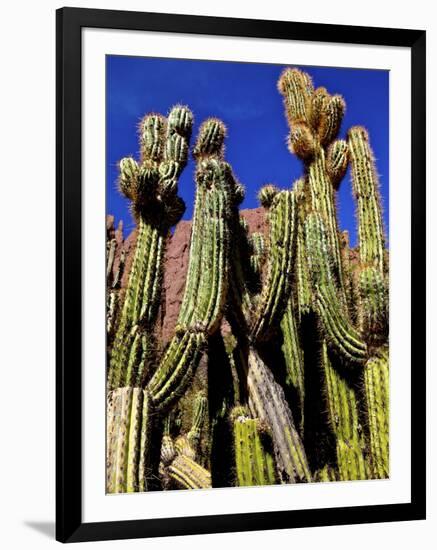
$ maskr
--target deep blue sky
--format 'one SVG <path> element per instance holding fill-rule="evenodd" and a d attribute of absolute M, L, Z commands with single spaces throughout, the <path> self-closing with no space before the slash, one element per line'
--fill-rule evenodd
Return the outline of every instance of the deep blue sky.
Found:
<path fill-rule="evenodd" d="M 278 77 L 285 66 L 279 65 L 117 56 L 107 56 L 107 212 L 115 215 L 116 221 L 123 219 L 126 234 L 135 226 L 128 209 L 128 202 L 117 190 L 117 163 L 122 157 L 131 155 L 138 157 L 137 123 L 148 112 L 167 114 L 173 104 L 181 103 L 189 106 L 195 117 L 192 145 L 202 120 L 212 115 L 223 120 L 227 126 L 226 159 L 232 164 L 234 172 L 246 188 L 246 198 L 241 208 L 258 207 L 256 196 L 261 185 L 272 182 L 282 188 L 288 188 L 302 173 L 302 163 L 289 153 L 286 144 L 288 128 L 284 114 L 282 99 L 276 88 Z M 389 71 L 300 66 L 311 75 L 315 86 L 325 86 L 330 93 L 340 93 L 345 98 L 347 109 L 340 134 L 343 138 L 351 125 L 362 124 L 368 129 L 376 159 L 384 206 L 384 221 L 388 232 L 389 154 Z M 340 227 L 349 230 L 352 245 L 356 243 L 355 205 L 352 198 L 349 172 L 342 183 L 339 195 Z M 192 219 L 194 192 L 194 163 L 191 158 L 179 181 L 179 193 L 188 205 L 183 219 Z"/>

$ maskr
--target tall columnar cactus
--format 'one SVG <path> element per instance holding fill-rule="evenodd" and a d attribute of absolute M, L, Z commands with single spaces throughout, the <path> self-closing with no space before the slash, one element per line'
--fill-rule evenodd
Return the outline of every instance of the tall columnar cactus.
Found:
<path fill-rule="evenodd" d="M 250 217 L 238 211 L 245 192 L 224 157 L 225 125 L 213 117 L 202 123 L 194 148 L 196 191 L 184 292 L 172 338 L 161 353 L 153 340 L 160 303 L 165 244 L 171 227 L 180 218 L 184 205 L 177 195 L 177 180 L 187 161 L 192 116 L 188 108 L 174 107 L 167 118 L 153 114 L 146 116 L 140 124 L 141 161 L 129 157 L 120 161 L 120 190 L 130 199 L 137 226 L 137 237 L 126 288 L 120 288 L 120 270 L 116 273 L 115 258 L 120 258 L 119 242 L 110 231 L 107 238 L 109 361 L 107 435 L 107 492 L 135 492 L 156 489 L 181 489 L 386 478 L 389 473 L 388 261 L 375 163 L 367 132 L 361 127 L 350 128 L 346 140 L 338 138 L 345 110 L 344 98 L 314 86 L 308 74 L 296 69 L 285 69 L 278 82 L 290 128 L 288 146 L 303 163 L 303 175 L 286 191 L 268 183 L 258 194 L 269 230 L 252 233 Z M 346 234 L 340 232 L 335 197 L 349 165 L 357 208 L 359 247 L 352 251 Z"/>
<path fill-rule="evenodd" d="M 287 69 L 282 74 L 278 84 L 279 91 L 283 95 L 288 122 L 290 126 L 289 147 L 291 152 L 297 155 L 305 164 L 308 183 L 308 201 L 312 209 L 318 211 L 324 218 L 326 224 L 328 239 L 332 253 L 332 267 L 340 285 L 340 291 L 343 292 L 340 250 L 338 239 L 338 225 L 334 197 L 334 193 L 347 168 L 348 151 L 347 144 L 343 141 L 335 141 L 340 128 L 345 109 L 345 103 L 342 97 L 338 95 L 330 96 L 324 87 L 315 89 L 309 75 L 296 69 Z"/>
<path fill-rule="evenodd" d="M 366 370 L 372 346 L 382 344 L 386 339 L 384 322 L 387 318 L 387 305 L 384 276 L 384 243 L 381 213 L 374 166 L 366 132 L 361 128 L 351 128 L 348 141 L 336 140 L 345 109 L 344 100 L 339 96 L 332 96 L 323 88 L 315 89 L 308 75 L 296 69 L 287 69 L 280 77 L 279 89 L 283 96 L 290 128 L 289 147 L 303 161 L 305 168 L 304 202 L 299 217 L 302 229 L 298 229 L 298 258 L 296 275 L 299 318 L 313 310 L 320 322 L 322 342 L 322 360 L 325 376 L 326 394 L 331 428 L 336 437 L 338 466 L 341 479 L 363 479 L 367 476 L 365 459 L 366 453 L 359 416 L 357 369 Z M 358 203 L 361 267 L 358 275 L 360 302 L 357 306 L 357 315 L 351 315 L 351 276 L 349 264 L 344 262 L 336 211 L 335 193 L 352 158 L 354 193 Z M 355 328 L 352 321 L 354 317 L 360 319 L 359 327 Z M 308 279 L 311 286 L 311 306 L 308 299 Z M 377 401 L 366 399 L 371 408 Z"/>
<path fill-rule="evenodd" d="M 159 305 L 165 243 L 170 227 L 179 220 L 185 209 L 184 203 L 177 195 L 177 181 L 187 161 L 188 147 L 193 119 L 191 112 L 186 107 L 176 106 L 171 110 L 167 119 L 160 115 L 146 115 L 140 125 L 140 135 L 141 157 L 139 163 L 131 157 L 120 160 L 120 175 L 119 186 L 121 191 L 131 202 L 132 212 L 137 222 L 137 239 L 135 253 L 120 319 L 111 353 L 108 383 L 111 389 L 132 385 L 141 386 L 145 376 L 153 342 L 153 330 Z"/>
<path fill-rule="evenodd" d="M 201 127 L 194 152 L 197 162 L 196 180 L 197 186 L 188 271 L 185 289 L 175 333 L 159 366 L 148 384 L 154 405 L 158 411 L 169 407 L 181 394 L 190 382 L 207 342 L 207 338 L 218 328 L 226 297 L 230 242 L 230 210 L 234 195 L 236 183 L 230 167 L 223 159 L 223 146 L 225 135 L 225 126 L 217 119 L 209 119 Z"/>
<path fill-rule="evenodd" d="M 384 236 L 381 207 L 381 201 L 379 196 L 378 181 L 374 164 L 373 154 L 370 148 L 368 134 L 362 127 L 353 127 L 349 132 L 349 148 L 351 152 L 352 177 L 354 194 L 357 202 L 359 233 L 360 268 L 359 275 L 359 291 L 361 299 L 360 310 L 360 323 L 362 332 L 370 343 L 379 344 L 387 339 L 388 331 L 388 287 L 386 274 Z"/>
<path fill-rule="evenodd" d="M 371 466 L 374 477 L 383 478 L 388 477 L 389 465 L 389 382 L 387 349 L 384 345 L 388 338 L 388 280 L 385 256 L 384 235 L 378 183 L 373 154 L 370 147 L 368 133 L 361 127 L 354 127 L 349 132 L 349 145 L 352 160 L 353 188 L 358 210 L 360 263 L 359 272 L 359 293 L 361 301 L 358 316 L 363 336 L 374 351 L 374 355 L 366 364 L 364 370 L 364 384 L 369 422 Z"/>

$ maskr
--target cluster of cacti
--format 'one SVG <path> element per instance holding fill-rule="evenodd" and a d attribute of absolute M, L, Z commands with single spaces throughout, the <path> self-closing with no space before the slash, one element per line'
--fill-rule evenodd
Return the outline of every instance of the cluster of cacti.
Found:
<path fill-rule="evenodd" d="M 185 208 L 177 193 L 177 181 L 187 162 L 193 117 L 187 107 L 175 106 L 167 118 L 157 114 L 147 115 L 140 124 L 141 161 L 127 158 L 120 161 L 120 189 L 130 200 L 137 225 L 135 246 L 125 288 L 120 285 L 126 259 L 112 233 L 107 238 L 108 403 L 107 408 L 107 492 L 125 492 L 385 478 L 389 476 L 388 256 L 385 244 L 377 175 L 368 135 L 361 126 L 349 129 L 347 140 L 337 139 L 345 109 L 344 98 L 313 86 L 310 76 L 294 68 L 283 71 L 278 84 L 290 129 L 289 148 L 303 163 L 303 175 L 286 191 L 268 183 L 258 194 L 267 221 L 269 234 L 251 233 L 239 209 L 245 191 L 224 159 L 225 125 L 211 117 L 201 125 L 192 153 L 196 163 L 196 191 L 185 288 L 173 336 L 163 350 L 156 333 L 158 311 L 162 303 L 162 284 L 166 241 Z M 347 236 L 339 231 L 336 194 L 350 164 L 359 227 L 357 252 L 350 249 Z"/>

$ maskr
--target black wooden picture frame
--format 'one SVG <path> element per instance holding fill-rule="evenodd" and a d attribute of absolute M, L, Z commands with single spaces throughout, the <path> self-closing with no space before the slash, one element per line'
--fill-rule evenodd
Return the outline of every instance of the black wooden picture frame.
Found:
<path fill-rule="evenodd" d="M 57 35 L 57 309 L 56 317 L 57 329 L 56 438 L 56 537 L 58 541 L 69 542 L 181 535 L 364 523 L 425 519 L 425 474 L 426 468 L 425 445 L 425 201 L 425 31 L 225 18 L 71 8 L 61 8 L 56 13 Z M 81 34 L 84 27 L 98 28 L 213 35 L 403 47 L 411 49 L 411 188 L 412 200 L 411 223 L 411 314 L 412 318 L 411 331 L 411 499 L 410 503 L 254 513 L 228 514 L 222 515 L 82 523 L 82 436 L 81 429 L 82 293 L 81 276 L 82 206 L 81 175 L 82 158 L 81 117 L 82 51 Z"/>

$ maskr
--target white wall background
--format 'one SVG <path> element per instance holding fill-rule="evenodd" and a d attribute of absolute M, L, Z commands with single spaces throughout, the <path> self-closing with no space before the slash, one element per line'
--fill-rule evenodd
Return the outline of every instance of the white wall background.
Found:
<path fill-rule="evenodd" d="M 0 202 L 3 241 L 0 274 L 0 360 L 2 379 L 0 394 L 0 540 L 4 549 L 31 548 L 37 550 L 54 547 L 54 352 L 55 180 L 55 9 L 64 5 L 53 0 L 34 2 L 23 0 L 2 4 L 0 112 L 0 149 L 1 153 Z M 410 2 L 370 0 L 363 4 L 345 0 L 301 2 L 286 2 L 279 0 L 240 2 L 225 0 L 212 4 L 195 0 L 163 0 L 160 4 L 129 0 L 121 1 L 74 0 L 73 6 L 209 15 L 410 28 L 425 28 L 428 32 L 428 129 L 436 119 L 436 103 L 437 19 L 428 0 Z M 356 550 L 389 546 L 403 549 L 435 547 L 437 515 L 436 477 L 429 466 L 428 478 L 429 496 L 428 521 L 421 522 L 215 535 L 148 540 L 97 543 L 106 548 L 170 548 L 177 544 L 180 549 L 239 547 L 311 548 L 320 545 L 326 550 L 352 547 Z M 433 238 L 437 235 L 436 217 L 430 206 L 437 204 L 437 172 L 429 154 L 428 179 L 428 232 L 429 270 L 428 275 L 428 336 L 432 337 L 437 327 L 437 302 L 432 283 L 437 277 L 437 262 Z M 436 446 L 437 404 L 433 394 L 437 378 L 431 367 L 436 358 L 430 343 L 428 353 L 428 403 L 429 465 L 437 459 Z M 428 131 L 428 151 L 435 151 L 437 146 L 435 132 Z"/>

